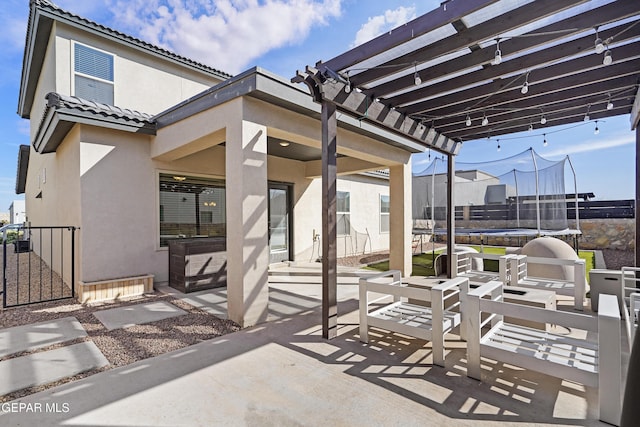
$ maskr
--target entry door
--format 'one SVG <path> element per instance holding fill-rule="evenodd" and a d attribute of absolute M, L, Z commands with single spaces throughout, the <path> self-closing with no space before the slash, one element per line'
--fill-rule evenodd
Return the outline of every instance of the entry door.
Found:
<path fill-rule="evenodd" d="M 269 233 L 270 263 L 275 263 L 287 260 L 291 260 L 291 234 L 292 230 L 291 223 L 291 186 L 287 184 L 273 183 L 269 183 Z"/>

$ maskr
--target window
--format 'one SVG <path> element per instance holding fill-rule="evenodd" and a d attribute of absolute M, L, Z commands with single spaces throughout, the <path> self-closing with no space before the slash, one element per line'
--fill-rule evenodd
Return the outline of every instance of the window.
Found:
<path fill-rule="evenodd" d="M 201 237 L 226 236 L 226 218 L 225 187 L 224 180 L 167 174 L 160 174 L 159 187 L 160 247 L 168 246 L 168 241 L 176 238 Z"/>
<path fill-rule="evenodd" d="M 387 195 L 380 195 L 380 233 L 388 233 L 390 230 L 389 214 L 390 210 L 390 201 L 389 203 L 390 197 Z"/>
<path fill-rule="evenodd" d="M 97 50 L 81 44 L 75 43 L 74 48 L 74 91 L 75 96 L 88 100 L 99 102 L 111 105 L 114 105 L 114 59 L 113 55 Z"/>
<path fill-rule="evenodd" d="M 337 235 L 350 235 L 351 230 L 350 227 L 350 193 L 338 191 L 337 194 L 336 204 L 337 224 Z"/>

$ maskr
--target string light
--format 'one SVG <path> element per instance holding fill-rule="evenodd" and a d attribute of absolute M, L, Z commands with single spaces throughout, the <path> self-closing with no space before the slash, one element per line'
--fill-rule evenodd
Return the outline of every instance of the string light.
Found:
<path fill-rule="evenodd" d="M 417 86 L 419 86 L 422 82 L 417 70 L 417 63 L 414 63 L 414 84 Z"/>
<path fill-rule="evenodd" d="M 542 135 L 544 136 L 543 146 L 546 147 L 548 144 L 546 137 L 546 133 Z"/>
<path fill-rule="evenodd" d="M 605 47 L 602 40 L 599 36 L 598 31 L 598 27 L 595 28 L 596 32 L 596 38 L 594 42 L 595 50 L 595 51 L 597 54 L 601 54 L 605 49 Z"/>
<path fill-rule="evenodd" d="M 345 93 L 350 93 L 352 90 L 350 79 L 348 73 L 347 74 L 347 82 L 344 89 Z"/>
<path fill-rule="evenodd" d="M 594 134 L 597 135 L 601 132 L 600 131 L 598 127 L 598 122 L 596 119 L 595 124 Z"/>
<path fill-rule="evenodd" d="M 611 51 L 608 49 L 608 45 L 604 55 L 603 61 L 603 65 L 609 65 L 613 62 L 612 57 Z"/>
<path fill-rule="evenodd" d="M 529 132 L 532 132 L 534 129 L 533 125 L 534 124 L 530 123 L 528 129 Z"/>
<path fill-rule="evenodd" d="M 545 125 L 547 122 L 547 120 L 544 114 L 541 116 L 540 123 L 541 125 Z"/>
<path fill-rule="evenodd" d="M 497 143 L 497 151 L 500 152 L 501 150 L 500 140 L 498 138 Z"/>
<path fill-rule="evenodd" d="M 489 120 L 486 116 L 486 113 L 483 113 L 482 126 L 487 126 L 489 122 Z"/>
<path fill-rule="evenodd" d="M 587 108 L 587 110 L 583 119 L 584 122 L 588 122 L 590 119 L 589 113 L 590 111 L 590 103 Z"/>
<path fill-rule="evenodd" d="M 472 122 L 470 117 L 467 113 L 467 115 L 465 123 L 467 127 L 470 126 L 471 126 Z"/>
<path fill-rule="evenodd" d="M 496 39 L 496 49 L 494 59 L 492 64 L 494 65 L 498 65 L 501 64 L 502 60 L 502 57 L 500 47 L 500 38 Z"/>
<path fill-rule="evenodd" d="M 527 72 L 525 79 L 525 81 L 521 89 L 521 93 L 523 94 L 527 94 L 529 90 L 529 81 L 528 83 L 529 72 Z"/>

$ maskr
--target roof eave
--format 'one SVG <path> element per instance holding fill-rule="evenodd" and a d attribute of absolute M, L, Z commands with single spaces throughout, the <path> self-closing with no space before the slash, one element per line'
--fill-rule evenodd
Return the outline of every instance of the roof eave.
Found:
<path fill-rule="evenodd" d="M 28 168 L 30 151 L 30 147 L 27 145 L 20 145 L 19 149 L 16 181 L 16 185 L 15 190 L 16 194 L 25 194 L 26 180 Z"/>
<path fill-rule="evenodd" d="M 153 117 L 160 129 L 196 114 L 243 96 L 249 96 L 289 110 L 319 119 L 321 113 L 319 104 L 315 103 L 306 91 L 279 76 L 258 67 L 254 67 L 209 89 Z M 340 116 L 338 122 L 339 126 L 368 136 L 412 153 L 418 153 L 426 151 L 427 147 L 416 141 L 345 114 Z"/>
<path fill-rule="evenodd" d="M 41 72 L 47 44 L 53 23 L 52 19 L 42 15 L 41 11 L 36 7 L 32 7 L 29 16 L 22 69 L 22 73 L 19 92 L 18 108 L 17 112 L 22 118 L 29 119 L 37 82 Z"/>
<path fill-rule="evenodd" d="M 39 153 L 43 154 L 55 152 L 69 132 L 76 124 L 82 124 L 146 135 L 155 135 L 156 131 L 154 123 L 132 121 L 101 115 L 86 111 L 81 111 L 63 108 L 48 108 L 41 123 L 33 142 L 34 149 Z"/>

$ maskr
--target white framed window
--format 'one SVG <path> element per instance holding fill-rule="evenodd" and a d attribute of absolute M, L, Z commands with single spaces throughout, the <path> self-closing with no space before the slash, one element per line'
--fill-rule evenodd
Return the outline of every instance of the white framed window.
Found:
<path fill-rule="evenodd" d="M 388 233 L 390 230 L 389 214 L 390 212 L 390 195 L 380 195 L 380 233 Z"/>
<path fill-rule="evenodd" d="M 110 105 L 114 105 L 114 55 L 79 43 L 74 43 L 73 76 L 74 95 L 81 98 Z"/>
<path fill-rule="evenodd" d="M 350 192 L 337 191 L 336 198 L 336 209 L 337 231 L 337 235 L 341 236 L 346 235 L 350 235 L 351 230 L 350 225 Z"/>

